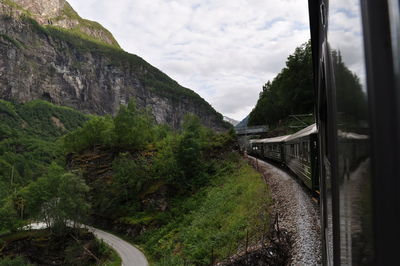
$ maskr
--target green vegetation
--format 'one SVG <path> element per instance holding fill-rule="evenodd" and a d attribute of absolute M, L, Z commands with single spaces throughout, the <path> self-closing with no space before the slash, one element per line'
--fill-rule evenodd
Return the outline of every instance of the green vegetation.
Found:
<path fill-rule="evenodd" d="M 85 197 L 89 188 L 81 178 L 71 173 L 66 173 L 63 168 L 53 163 L 49 168 L 47 173 L 43 176 L 23 189 L 18 196 L 25 204 L 24 208 L 29 211 L 28 215 L 37 221 L 41 221 L 45 222 L 55 235 L 64 235 L 70 221 L 81 222 L 87 215 L 89 207 Z"/>
<path fill-rule="evenodd" d="M 242 161 L 238 156 L 230 151 L 235 138 L 232 133 L 217 134 L 203 127 L 197 117 L 191 116 L 187 117 L 180 132 L 174 132 L 163 127 L 153 125 L 146 111 L 137 110 L 132 101 L 127 107 L 122 107 L 115 118 L 108 117 L 96 118 L 89 121 L 81 128 L 66 135 L 62 140 L 65 151 L 73 154 L 71 164 L 80 169 L 91 187 L 92 213 L 96 218 L 96 222 L 107 221 L 136 231 L 146 227 L 145 233 L 136 238 L 154 260 L 163 263 L 171 263 L 185 260 L 197 264 L 206 264 L 210 262 L 210 247 L 215 247 L 215 258 L 222 258 L 237 247 L 237 242 L 244 239 L 247 230 L 254 232 L 268 221 L 259 219 L 259 214 L 266 210 L 268 199 L 265 185 L 259 175 Z M 92 166 L 95 160 L 98 166 Z M 103 177 L 92 173 L 101 173 Z M 109 169 L 109 174 L 102 169 Z"/>
<path fill-rule="evenodd" d="M 311 45 L 309 42 L 297 48 L 294 54 L 289 56 L 286 63 L 286 67 L 279 73 L 272 82 L 268 81 L 263 88 L 256 106 L 250 114 L 249 125 L 262 125 L 267 124 L 278 135 L 292 133 L 290 127 L 297 124 L 288 116 L 298 114 L 309 114 L 314 113 L 314 103 L 315 101 L 313 81 Z M 337 99 L 341 99 L 336 104 L 339 112 L 342 117 L 337 118 L 348 127 L 352 127 L 356 121 L 365 120 L 367 106 L 366 95 L 363 93 L 359 78 L 355 73 L 352 73 L 342 60 L 340 51 L 332 50 L 332 64 L 335 75 L 336 88 Z M 304 119 L 304 124 L 309 124 L 314 123 L 314 118 L 309 117 Z"/>
<path fill-rule="evenodd" d="M 16 257 L 18 258 L 10 258 L 0 259 L 0 266 L 33 266 L 33 265 L 27 262 L 22 258 L 20 257 Z"/>
<path fill-rule="evenodd" d="M 199 265 L 210 264 L 212 248 L 215 258 L 221 259 L 238 248 L 238 242 L 244 240 L 247 232 L 254 234 L 269 220 L 265 214 L 269 200 L 266 187 L 259 174 L 252 169 L 232 150 L 235 140 L 234 132 L 218 134 L 202 126 L 199 119 L 193 115 L 187 117 L 180 131 L 173 131 L 166 126 L 155 125 L 147 110 L 138 110 L 134 102 L 120 108 L 116 116 L 86 117 L 68 108 L 55 106 L 46 102 L 36 101 L 25 104 L 15 104 L 0 100 L 0 127 L 2 131 L 0 146 L 0 194 L 0 232 L 13 232 L 32 220 L 43 221 L 51 225 L 51 232 L 55 237 L 65 235 L 68 230 L 66 226 L 68 220 L 81 221 L 89 214 L 93 222 L 114 229 L 113 225 L 136 232 L 134 241 L 140 244 L 154 261 L 161 265 L 179 264 L 184 261 Z M 117 265 L 110 258 L 107 265 Z"/>
<path fill-rule="evenodd" d="M 297 114 L 306 114 L 313 113 L 314 109 L 314 94 L 313 79 L 312 60 L 311 43 L 309 42 L 295 49 L 294 54 L 289 56 L 286 62 L 286 67 L 276 76 L 272 82 L 268 81 L 264 86 L 256 106 L 250 114 L 249 122 L 249 126 L 262 125 L 268 125 L 272 127 L 276 126 L 281 120 L 286 118 L 290 115 Z"/>
<path fill-rule="evenodd" d="M 164 214 L 166 223 L 160 228 L 147 231 L 137 239 L 149 256 L 160 265 L 209 265 L 211 261 L 211 251 L 215 259 L 223 259 L 237 250 L 239 242 L 243 243 L 246 238 L 246 231 L 253 235 L 261 232 L 264 224 L 269 222 L 259 217 L 266 211 L 269 200 L 265 185 L 258 173 L 235 155 L 231 154 L 229 159 L 222 161 L 217 173 L 212 176 L 212 182 L 189 197 L 179 197 L 174 199 L 171 209 Z"/>
<path fill-rule="evenodd" d="M 22 221 L 30 211 L 26 206 L 32 202 L 28 201 L 21 195 L 22 190 L 26 189 L 33 184 L 39 179 L 47 174 L 52 163 L 57 164 L 64 165 L 64 157 L 61 149 L 57 142 L 59 137 L 80 126 L 87 120 L 86 116 L 72 109 L 65 107 L 56 106 L 44 101 L 35 101 L 25 104 L 15 104 L 0 99 L 0 232 L 6 230 L 14 231 L 22 225 Z"/>
<path fill-rule="evenodd" d="M 0 100 L 0 202 L 14 191 L 29 184 L 45 173 L 52 162 L 55 161 L 62 165 L 64 164 L 64 158 L 61 149 L 55 140 L 70 130 L 77 128 L 87 120 L 86 116 L 69 108 L 56 106 L 43 101 L 34 101 L 27 104 L 14 104 L 6 101 Z"/>
<path fill-rule="evenodd" d="M 45 229 L 41 230 L 22 231 L 14 234 L 0 236 L 0 248 L 2 251 L 0 254 L 0 265 L 8 266 L 37 265 L 84 265 L 121 266 L 121 259 L 115 251 L 102 241 L 95 239 L 93 234 L 83 229 L 76 231 L 69 230 L 68 234 L 57 236 L 51 233 L 51 231 Z"/>

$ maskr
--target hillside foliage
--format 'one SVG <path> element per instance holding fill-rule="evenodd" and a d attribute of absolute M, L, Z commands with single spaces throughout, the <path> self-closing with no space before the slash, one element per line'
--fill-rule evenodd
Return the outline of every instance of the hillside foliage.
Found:
<path fill-rule="evenodd" d="M 313 114 L 316 100 L 314 93 L 312 63 L 311 43 L 309 42 L 297 48 L 293 54 L 289 56 L 286 62 L 286 66 L 272 81 L 269 81 L 264 85 L 258 101 L 255 107 L 250 114 L 249 121 L 249 126 L 260 125 L 269 125 L 271 129 L 285 127 L 288 123 L 290 115 L 305 114 Z M 365 119 L 366 109 L 366 97 L 362 90 L 362 86 L 359 77 L 349 69 L 343 61 L 341 56 L 340 51 L 332 50 L 332 64 L 335 75 L 337 103 L 337 107 L 340 113 L 347 113 L 347 120 L 361 119 Z M 305 119 L 310 123 L 313 119 Z"/>
<path fill-rule="evenodd" d="M 53 167 L 59 168 L 59 177 L 63 176 L 66 172 L 63 167 L 57 166 L 57 164 L 63 166 L 65 162 L 62 150 L 57 140 L 68 132 L 82 126 L 88 119 L 88 117 L 77 111 L 66 107 L 56 106 L 48 102 L 36 100 L 25 104 L 18 104 L 0 100 L 0 232 L 3 230 L 15 230 L 21 226 L 25 217 L 30 215 L 35 216 L 34 208 L 40 209 L 45 200 L 39 201 L 33 206 L 33 197 L 23 197 L 22 191 L 26 189 L 43 178 L 48 177 L 49 170 Z M 48 188 L 52 191 L 55 187 L 52 186 Z M 39 196 L 45 197 L 47 192 Z M 52 175 L 51 178 L 55 178 L 58 176 Z"/>
<path fill-rule="evenodd" d="M 37 101 L 25 104 L 16 104 L 0 100 L 0 113 L 2 138 L 0 142 L 0 233 L 17 231 L 29 221 L 43 221 L 49 224 L 54 235 L 64 235 L 69 221 L 81 221 L 103 226 L 112 230 L 116 227 L 136 232 L 134 242 L 140 243 L 152 260 L 158 265 L 169 265 L 186 261 L 199 265 L 210 264 L 210 248 L 215 249 L 215 258 L 223 259 L 232 250 L 236 249 L 246 236 L 246 231 L 255 232 L 269 220 L 265 215 L 269 201 L 266 187 L 259 175 L 232 151 L 235 141 L 234 132 L 216 133 L 202 125 L 198 117 L 191 115 L 187 116 L 181 130 L 175 131 L 164 125 L 156 125 L 147 110 L 139 110 L 134 102 L 120 108 L 116 116 L 88 117 L 68 108 L 55 106 L 47 102 Z"/>
<path fill-rule="evenodd" d="M 293 54 L 289 56 L 286 62 L 286 67 L 271 81 L 269 81 L 264 85 L 258 101 L 255 107 L 250 114 L 249 121 L 249 126 L 260 125 L 268 125 L 272 126 L 278 124 L 280 120 L 284 119 L 290 115 L 297 114 L 313 113 L 315 100 L 314 98 L 312 60 L 311 43 L 309 42 L 297 48 Z"/>

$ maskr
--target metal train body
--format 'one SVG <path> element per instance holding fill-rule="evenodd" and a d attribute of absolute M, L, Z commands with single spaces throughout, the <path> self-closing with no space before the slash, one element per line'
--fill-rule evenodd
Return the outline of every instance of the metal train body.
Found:
<path fill-rule="evenodd" d="M 291 169 L 303 182 L 308 188 L 314 191 L 318 191 L 319 189 L 318 163 L 317 148 L 317 129 L 315 123 L 314 125 L 309 126 L 304 129 L 297 132 L 285 139 L 284 145 L 285 153 L 285 163 L 289 169 Z"/>
<path fill-rule="evenodd" d="M 400 230 L 398 219 L 400 215 L 400 24 L 400 0 L 308 0 L 309 8 L 316 106 L 315 110 L 318 133 L 296 138 L 287 137 L 276 141 L 269 139 L 255 141 L 257 147 L 256 155 L 282 162 L 292 169 L 304 182 L 308 187 L 313 187 L 317 175 L 319 180 L 321 215 L 321 237 L 323 244 L 323 265 L 398 265 L 400 260 L 398 253 Z M 310 161 L 316 161 L 317 167 L 311 167 L 311 184 L 307 179 L 308 172 L 300 169 L 311 165 L 299 159 L 301 153 L 295 147 L 305 140 L 314 143 L 315 137 L 319 160 L 309 156 Z M 264 148 L 271 144 L 280 145 L 283 149 L 274 150 L 275 154 Z"/>
<path fill-rule="evenodd" d="M 309 0 L 309 7 L 315 90 L 317 127 L 318 131 L 321 220 L 324 265 L 399 265 L 398 251 L 400 234 L 398 219 L 400 213 L 400 25 L 400 0 Z"/>
<path fill-rule="evenodd" d="M 308 188 L 314 191 L 318 191 L 319 187 L 318 167 L 317 134 L 316 124 L 313 124 L 291 135 L 282 136 L 273 138 L 259 139 L 250 141 L 251 146 L 250 153 L 251 154 L 260 158 L 272 160 L 283 165 L 284 165 L 297 175 Z"/>

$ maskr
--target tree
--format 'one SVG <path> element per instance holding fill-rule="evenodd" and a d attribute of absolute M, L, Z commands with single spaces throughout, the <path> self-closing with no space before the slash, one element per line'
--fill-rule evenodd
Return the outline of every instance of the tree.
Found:
<path fill-rule="evenodd" d="M 311 43 L 309 42 L 297 48 L 293 54 L 289 56 L 286 62 L 286 67 L 275 77 L 273 81 L 269 81 L 264 85 L 257 104 L 250 114 L 249 121 L 249 125 L 275 125 L 281 120 L 292 114 L 307 113 L 312 113 L 314 109 L 314 98 L 313 77 L 312 60 Z"/>
<path fill-rule="evenodd" d="M 144 157 L 140 156 L 139 158 L 134 159 L 128 154 L 124 153 L 114 160 L 113 165 L 114 174 L 113 181 L 114 187 L 116 190 L 116 194 L 121 195 L 118 197 L 123 197 L 126 203 L 133 198 L 136 199 L 138 194 L 142 189 L 148 179 L 150 179 L 149 173 L 147 168 L 147 164 Z"/>
<path fill-rule="evenodd" d="M 183 131 L 177 148 L 176 157 L 177 163 L 182 175 L 179 181 L 184 185 L 193 187 L 199 185 L 202 181 L 201 179 L 203 171 L 204 166 L 203 161 L 203 150 L 207 142 L 206 139 L 206 132 L 204 128 L 201 124 L 200 119 L 196 116 L 192 115 L 188 115 L 185 119 L 183 125 Z"/>
<path fill-rule="evenodd" d="M 72 132 L 63 137 L 62 141 L 65 152 L 78 152 L 86 149 L 96 147 L 94 146 L 98 145 L 108 146 L 113 144 L 114 138 L 113 131 L 114 133 L 114 127 L 113 120 L 111 116 L 98 117 L 96 116 L 91 119 L 85 123 L 83 127 Z"/>
<path fill-rule="evenodd" d="M 18 214 L 15 208 L 14 208 L 12 200 L 8 198 L 0 202 L 0 231 L 15 231 L 22 226 L 22 222 L 19 218 Z"/>
<path fill-rule="evenodd" d="M 143 148 L 154 139 L 154 128 L 151 117 L 147 111 L 141 111 L 137 110 L 135 102 L 132 99 L 128 104 L 128 106 L 121 106 L 119 110 L 117 115 L 114 120 L 116 141 L 117 146 L 124 148 L 131 148 L 139 150 Z"/>
<path fill-rule="evenodd" d="M 27 212 L 39 221 L 44 221 L 52 230 L 56 234 L 63 234 L 68 226 L 69 221 L 82 221 L 88 213 L 89 206 L 85 198 L 89 189 L 81 177 L 70 173 L 66 173 L 63 168 L 53 163 L 50 167 L 48 173 L 32 183 L 21 192 L 22 196 L 25 200 L 27 205 Z"/>

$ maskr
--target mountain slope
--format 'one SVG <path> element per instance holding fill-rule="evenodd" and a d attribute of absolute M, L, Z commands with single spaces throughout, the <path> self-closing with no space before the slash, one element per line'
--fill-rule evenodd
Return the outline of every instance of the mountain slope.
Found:
<path fill-rule="evenodd" d="M 0 98 L 20 102 L 26 102 L 36 99 L 43 99 L 59 105 L 69 106 L 89 113 L 102 115 L 107 114 L 115 114 L 121 104 L 125 104 L 132 98 L 136 99 L 138 106 L 144 108 L 149 106 L 157 123 L 166 123 L 175 128 L 179 128 L 185 115 L 191 113 L 199 116 L 205 126 L 218 130 L 223 130 L 228 127 L 221 117 L 207 102 L 194 92 L 183 87 L 156 68 L 149 64 L 141 58 L 123 51 L 116 45 L 107 44 L 102 38 L 95 38 L 72 28 L 53 22 L 46 24 L 45 18 L 60 14 L 65 11 L 55 8 L 58 12 L 53 13 L 46 11 L 40 12 L 43 8 L 51 10 L 47 5 L 54 2 L 64 3 L 64 7 L 71 8 L 65 1 L 33 0 L 35 9 L 30 5 L 32 1 L 22 0 L 0 0 Z M 58 21 L 73 21 L 74 14 L 71 9 L 68 16 L 64 14 L 64 19 Z"/>
<path fill-rule="evenodd" d="M 224 121 L 225 121 L 229 123 L 234 126 L 235 126 L 240 122 L 238 121 L 233 119 L 226 116 L 223 117 Z"/>
<path fill-rule="evenodd" d="M 72 8 L 67 1 L 63 0 L 1 0 L 2 3 L 11 8 L 29 16 L 36 20 L 41 25 L 50 25 L 70 30 L 83 37 L 119 48 L 118 43 L 110 32 L 99 24 L 99 23 L 83 19 Z"/>

